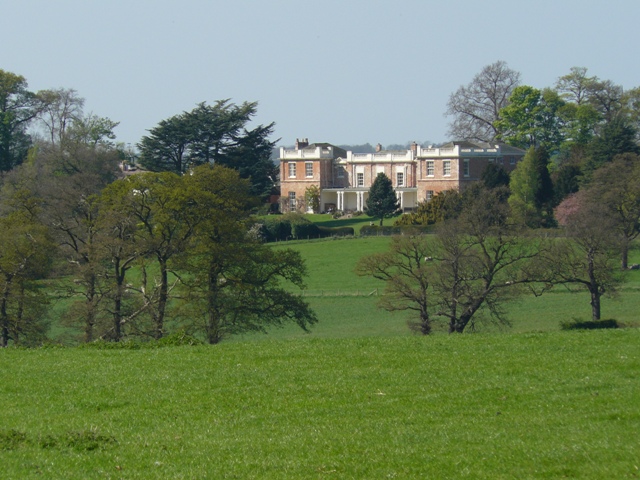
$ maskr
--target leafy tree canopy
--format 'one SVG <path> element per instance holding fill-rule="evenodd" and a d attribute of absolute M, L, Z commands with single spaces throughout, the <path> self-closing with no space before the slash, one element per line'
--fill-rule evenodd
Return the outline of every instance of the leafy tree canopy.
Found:
<path fill-rule="evenodd" d="M 0 69 L 0 172 L 5 172 L 20 164 L 26 159 L 28 150 L 31 144 L 31 139 L 27 132 L 28 125 L 38 114 L 42 105 L 35 93 L 29 91 L 27 82 L 24 77 Z"/>
<path fill-rule="evenodd" d="M 501 119 L 496 121 L 496 127 L 500 132 L 500 138 L 512 145 L 522 148 L 542 146 L 552 150 L 557 148 L 562 142 L 561 122 L 559 111 L 565 103 L 556 92 L 546 89 L 542 91 L 529 86 L 519 86 L 514 89 L 509 99 L 509 104 L 500 111 Z"/>
<path fill-rule="evenodd" d="M 269 195 L 274 187 L 278 169 L 270 157 L 275 143 L 268 140 L 273 131 L 274 124 L 259 125 L 252 129 L 247 128 L 249 123 L 257 114 L 257 102 L 247 102 L 237 105 L 227 100 L 219 100 L 213 106 L 203 102 L 190 111 L 182 113 L 161 121 L 158 125 L 149 131 L 149 135 L 143 137 L 138 146 L 140 150 L 140 164 L 146 169 L 157 172 L 166 171 L 182 174 L 202 164 L 217 164 L 237 170 L 242 178 L 251 180 L 253 195 L 264 196 Z"/>

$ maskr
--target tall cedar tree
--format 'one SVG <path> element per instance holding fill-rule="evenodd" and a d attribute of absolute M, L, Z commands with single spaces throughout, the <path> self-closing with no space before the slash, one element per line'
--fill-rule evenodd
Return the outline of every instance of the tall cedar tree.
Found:
<path fill-rule="evenodd" d="M 600 167 L 612 161 L 615 156 L 624 153 L 631 153 L 640 154 L 640 149 L 635 139 L 637 131 L 624 119 L 620 118 L 616 118 L 604 126 L 601 134 L 592 141 L 589 148 L 589 157 L 585 163 L 583 170 L 586 183 L 590 181 L 594 171 Z"/>
<path fill-rule="evenodd" d="M 204 102 L 197 105 L 192 111 L 179 114 L 162 121 L 150 131 L 148 136 L 144 136 L 138 146 L 140 150 L 140 163 L 144 168 L 156 172 L 168 171 L 179 174 L 183 174 L 197 166 L 205 164 L 217 164 L 237 170 L 242 178 L 251 180 L 251 193 L 260 197 L 264 197 L 272 193 L 278 172 L 278 168 L 270 158 L 275 143 L 268 140 L 273 131 L 274 124 L 261 125 L 249 130 L 248 125 L 257 113 L 257 102 L 245 102 L 237 106 L 228 100 L 219 100 L 212 106 Z"/>
<path fill-rule="evenodd" d="M 369 215 L 375 218 L 380 218 L 380 226 L 382 226 L 384 217 L 390 217 L 397 212 L 400 207 L 396 194 L 393 188 L 391 180 L 383 173 L 379 173 L 373 183 L 369 191 L 369 196 L 366 203 Z"/>

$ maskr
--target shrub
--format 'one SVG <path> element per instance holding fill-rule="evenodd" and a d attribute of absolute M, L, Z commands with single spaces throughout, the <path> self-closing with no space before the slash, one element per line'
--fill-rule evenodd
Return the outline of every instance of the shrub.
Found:
<path fill-rule="evenodd" d="M 372 225 L 368 226 L 363 226 L 360 231 L 360 236 L 386 236 L 397 235 L 401 234 L 401 228 L 397 226 L 387 226 Z"/>
<path fill-rule="evenodd" d="M 291 221 L 285 216 L 271 216 L 273 217 L 268 217 L 262 220 L 261 224 L 260 233 L 264 241 L 269 242 L 287 240 L 292 234 L 292 230 Z"/>
<path fill-rule="evenodd" d="M 360 231 L 360 236 L 381 236 L 404 235 L 418 235 L 430 233 L 434 232 L 434 227 L 430 225 L 403 225 L 385 226 L 371 225 L 369 226 L 363 226 Z"/>
<path fill-rule="evenodd" d="M 191 346 L 202 345 L 203 343 L 202 341 L 190 335 L 183 331 L 179 331 L 169 335 L 162 338 L 157 341 L 157 346 L 161 347 L 172 346 Z"/>
<path fill-rule="evenodd" d="M 115 342 L 103 340 L 96 340 L 96 341 L 85 343 L 78 345 L 78 348 L 85 349 L 110 350 L 136 350 L 141 348 L 141 343 L 136 341 L 122 340 L 124 341 Z"/>
<path fill-rule="evenodd" d="M 204 344 L 202 341 L 182 331 L 177 331 L 158 340 L 144 341 L 132 340 L 128 340 L 117 342 L 112 342 L 100 340 L 79 345 L 78 348 L 88 349 L 109 350 L 114 350 L 121 349 L 128 350 L 149 349 L 174 346 L 182 346 L 186 345 L 191 346 Z"/>
<path fill-rule="evenodd" d="M 612 319 L 601 320 L 593 321 L 581 321 L 577 319 L 574 319 L 568 322 L 561 322 L 561 330 L 591 329 L 603 329 L 620 328 L 620 326 L 616 320 Z"/>
<path fill-rule="evenodd" d="M 292 236 L 297 239 L 318 238 L 320 235 L 320 231 L 318 226 L 312 223 L 307 221 L 308 222 L 302 222 L 296 223 L 292 225 Z"/>
<path fill-rule="evenodd" d="M 321 238 L 328 237 L 336 236 L 340 237 L 349 236 L 354 236 L 355 234 L 353 227 L 334 227 L 318 226 L 319 235 Z"/>

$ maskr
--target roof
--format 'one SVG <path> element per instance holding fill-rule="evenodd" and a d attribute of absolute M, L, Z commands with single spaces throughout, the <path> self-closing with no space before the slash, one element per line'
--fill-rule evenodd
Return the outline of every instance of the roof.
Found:
<path fill-rule="evenodd" d="M 476 141 L 462 140 L 460 141 L 455 141 L 449 142 L 441 146 L 440 148 L 452 148 L 457 145 L 462 148 L 479 148 L 483 149 L 500 148 L 500 152 L 503 154 L 510 154 L 523 155 L 526 153 L 525 150 L 500 142 L 492 142 L 494 143 Z"/>
<path fill-rule="evenodd" d="M 332 144 L 323 142 L 317 142 L 304 147 L 299 150 L 314 150 L 317 148 L 327 148 L 332 147 L 333 151 L 336 156 L 346 156 L 346 150 Z"/>

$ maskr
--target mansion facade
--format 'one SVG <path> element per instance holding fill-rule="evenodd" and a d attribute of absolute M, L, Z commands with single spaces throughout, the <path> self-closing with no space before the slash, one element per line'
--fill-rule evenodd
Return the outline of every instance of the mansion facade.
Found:
<path fill-rule="evenodd" d="M 471 183 L 480 179 L 483 171 L 490 162 L 501 166 L 508 172 L 512 171 L 525 154 L 523 150 L 503 144 L 483 144 L 466 141 L 453 142 L 437 147 L 425 148 L 413 143 L 410 149 L 388 151 L 377 145 L 375 153 L 354 153 L 328 143 L 309 144 L 308 139 L 297 139 L 294 149 L 280 148 L 280 182 L 282 211 L 308 211 L 304 194 L 310 186 L 319 188 L 320 212 L 341 211 L 364 211 L 369 190 L 378 173 L 383 173 L 391 179 L 402 210 L 406 212 L 415 209 L 418 203 L 430 199 L 439 192 L 450 189 L 462 190 Z"/>

